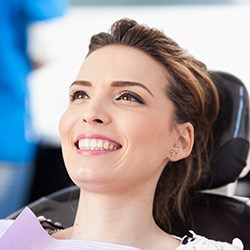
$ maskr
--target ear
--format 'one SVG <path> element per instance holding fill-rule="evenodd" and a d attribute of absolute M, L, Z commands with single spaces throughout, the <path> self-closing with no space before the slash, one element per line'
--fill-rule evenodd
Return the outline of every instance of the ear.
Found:
<path fill-rule="evenodd" d="M 177 134 L 178 134 L 176 142 L 174 144 L 170 153 L 170 158 L 169 156 L 170 161 L 177 161 L 185 158 L 189 156 L 192 150 L 194 142 L 194 129 L 192 124 L 188 122 L 183 124 L 178 124 L 176 130 L 177 128 Z"/>

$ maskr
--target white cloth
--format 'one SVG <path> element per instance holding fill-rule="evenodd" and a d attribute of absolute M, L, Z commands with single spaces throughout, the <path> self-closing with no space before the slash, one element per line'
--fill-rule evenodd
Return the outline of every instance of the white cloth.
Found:
<path fill-rule="evenodd" d="M 186 237 L 187 241 L 185 245 L 184 242 L 185 236 L 182 240 L 182 244 L 175 250 L 243 250 L 243 243 L 237 238 L 235 238 L 231 244 L 225 242 L 221 242 L 208 239 L 203 236 L 197 235 L 192 231 L 190 231 L 193 237 L 187 238 Z"/>

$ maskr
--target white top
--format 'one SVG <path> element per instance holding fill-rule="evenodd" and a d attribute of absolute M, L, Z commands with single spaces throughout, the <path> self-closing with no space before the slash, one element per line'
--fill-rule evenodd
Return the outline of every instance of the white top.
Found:
<path fill-rule="evenodd" d="M 129 246 L 99 242 L 78 240 L 57 240 L 50 236 L 43 228 L 32 211 L 28 208 L 25 208 L 21 214 L 14 220 L 0 220 L 0 249 L 9 250 L 80 250 L 139 250 L 138 248 Z M 175 250 L 243 250 L 243 243 L 238 239 L 234 239 L 232 244 L 210 240 L 204 237 L 195 234 L 194 232 L 190 231 L 193 236 L 191 237 L 185 237 L 180 240 L 180 246 Z"/>

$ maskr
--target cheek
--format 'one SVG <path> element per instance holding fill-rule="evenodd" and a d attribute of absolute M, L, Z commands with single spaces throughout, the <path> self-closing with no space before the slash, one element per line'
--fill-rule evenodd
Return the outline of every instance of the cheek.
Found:
<path fill-rule="evenodd" d="M 61 118 L 59 122 L 59 131 L 62 142 L 71 134 L 70 132 L 72 129 L 73 124 L 75 123 L 74 118 L 72 115 L 71 116 L 69 110 L 65 111 Z"/>
<path fill-rule="evenodd" d="M 66 111 L 61 117 L 59 123 L 59 131 L 61 139 L 62 139 L 63 135 L 65 135 L 65 134 L 67 130 L 68 125 L 67 127 L 67 121 L 66 116 L 67 118 Z"/>
<path fill-rule="evenodd" d="M 132 114 L 134 115 L 120 117 L 119 119 L 120 123 L 118 126 L 124 133 L 128 140 L 131 141 L 136 141 L 139 143 L 141 139 L 147 140 L 145 136 L 148 132 L 150 130 L 146 124 L 148 124 L 148 119 L 144 116 L 139 114 Z"/>
<path fill-rule="evenodd" d="M 74 128 L 73 129 L 73 124 L 75 123 L 71 114 L 67 109 L 62 116 L 59 122 L 59 130 L 61 142 L 62 151 L 65 165 L 68 170 L 68 162 L 70 161 L 72 152 L 71 151 L 72 143 L 71 139 L 72 139 L 71 135 Z"/>
<path fill-rule="evenodd" d="M 146 150 L 148 150 L 152 157 L 154 156 L 158 157 L 160 161 L 163 159 L 165 159 L 174 142 L 174 138 L 173 135 L 175 134 L 174 130 L 175 129 L 170 126 L 169 120 L 165 119 L 162 120 L 158 117 L 154 117 L 154 119 L 150 119 L 147 123 L 141 125 L 139 129 L 137 134 L 134 135 L 140 138 L 137 139 L 143 143 L 141 144 L 145 143 Z"/>
<path fill-rule="evenodd" d="M 148 151 L 153 150 L 158 152 L 162 151 L 166 154 L 168 150 L 171 141 L 172 133 L 173 132 L 168 119 L 162 119 L 162 117 L 156 114 L 152 115 L 143 115 L 141 116 L 137 115 L 128 119 L 122 119 L 128 122 L 123 122 L 124 129 L 126 130 L 126 135 L 128 136 L 128 140 L 136 147 L 140 145 L 140 148 L 148 150 Z"/>

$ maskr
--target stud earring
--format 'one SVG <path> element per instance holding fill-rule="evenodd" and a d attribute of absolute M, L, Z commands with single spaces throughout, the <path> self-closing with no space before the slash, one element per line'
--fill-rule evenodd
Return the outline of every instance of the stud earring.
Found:
<path fill-rule="evenodd" d="M 174 150 L 171 150 L 169 153 L 172 158 L 175 158 L 177 156 L 178 152 Z"/>

